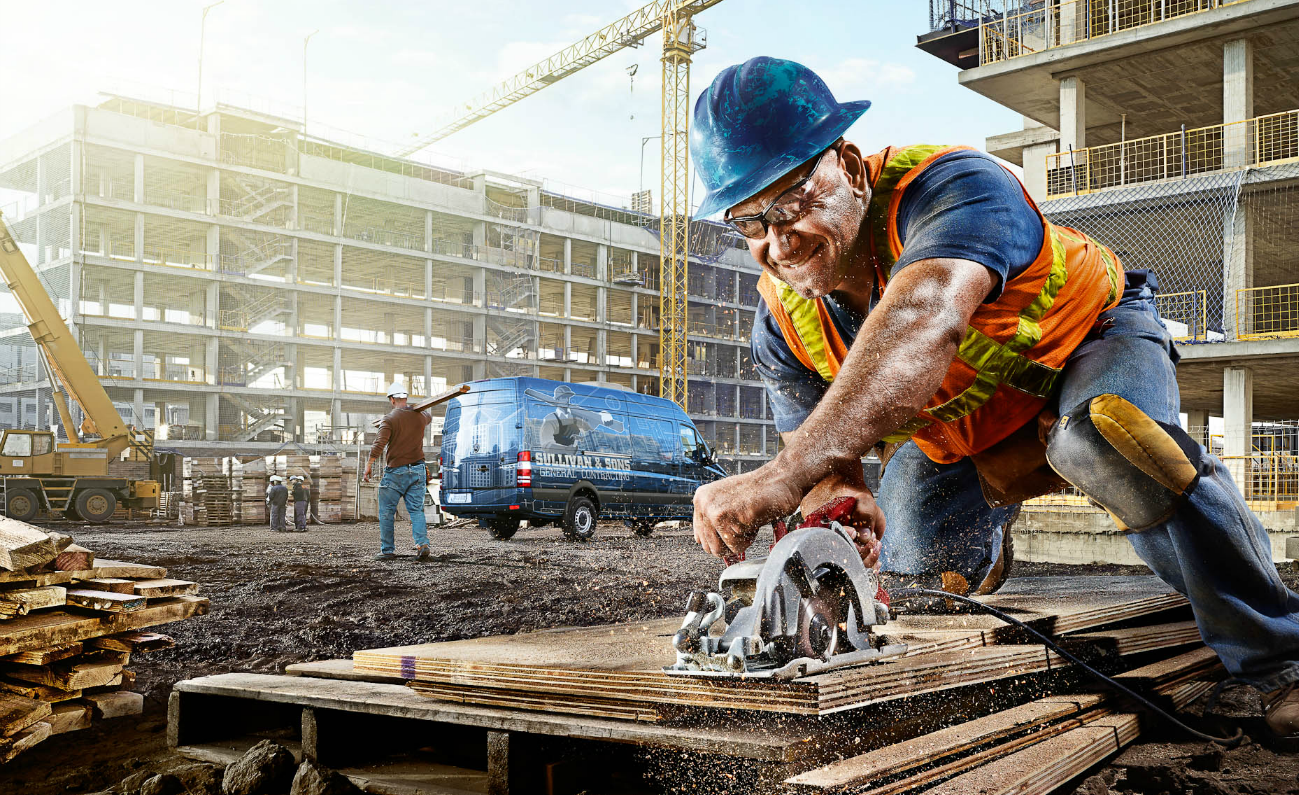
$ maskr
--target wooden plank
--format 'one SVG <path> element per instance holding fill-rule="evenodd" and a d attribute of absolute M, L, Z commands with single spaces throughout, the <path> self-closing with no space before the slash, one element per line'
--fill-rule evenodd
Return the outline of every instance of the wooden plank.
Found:
<path fill-rule="evenodd" d="M 65 645 L 31 650 L 2 658 L 4 662 L 21 663 L 31 665 L 47 665 L 82 653 L 84 646 L 79 642 Z"/>
<path fill-rule="evenodd" d="M 1104 698 L 1099 694 L 1080 694 L 1075 696 L 1059 696 L 1049 697 L 856 756 L 829 764 L 790 778 L 785 783 L 803 790 L 830 791 L 863 785 L 884 777 L 900 775 L 971 750 L 980 745 L 1001 740 L 1015 734 L 1067 717 L 1077 715 L 1100 704 Z"/>
<path fill-rule="evenodd" d="M 147 605 L 144 597 L 133 594 L 117 593 L 84 589 L 72 589 L 67 591 L 66 597 L 68 606 L 105 612 L 129 612 L 143 609 Z"/>
<path fill-rule="evenodd" d="M 15 584 L 26 587 L 36 587 L 48 585 L 58 585 L 73 582 L 75 572 L 47 571 L 37 572 L 15 571 L 8 571 L 0 570 L 0 587 L 6 587 Z"/>
<path fill-rule="evenodd" d="M 93 569 L 78 579 L 100 578 L 157 579 L 166 578 L 166 568 L 151 565 L 100 559 L 94 563 Z"/>
<path fill-rule="evenodd" d="M 128 632 L 91 639 L 85 644 L 90 648 L 110 651 L 125 652 L 145 652 L 168 648 L 174 646 L 174 640 L 165 634 L 139 631 Z"/>
<path fill-rule="evenodd" d="M 73 544 L 57 554 L 54 567 L 61 571 L 78 571 L 91 569 L 94 563 L 94 552 L 79 545 Z"/>
<path fill-rule="evenodd" d="M 26 650 L 81 641 L 107 634 L 112 634 L 141 629 L 205 614 L 209 608 L 208 598 L 183 596 L 172 601 L 147 606 L 142 610 L 132 612 L 91 615 L 72 613 L 65 608 L 43 611 L 6 622 L 4 632 L 0 634 L 0 656 L 15 654 Z"/>
<path fill-rule="evenodd" d="M 1209 647 L 1201 647 L 1142 667 L 1119 673 L 1115 677 L 1129 686 L 1136 685 L 1155 686 L 1193 672 L 1212 670 L 1221 664 L 1217 653 Z"/>
<path fill-rule="evenodd" d="M 175 579 L 160 578 L 133 582 L 133 591 L 127 591 L 148 598 L 159 598 L 198 593 L 199 587 L 198 583 Z"/>
<path fill-rule="evenodd" d="M 51 736 L 51 728 L 49 724 L 43 721 L 31 726 L 9 739 L 0 742 L 0 763 L 7 763 L 23 752 L 33 747 Z"/>
<path fill-rule="evenodd" d="M 50 703 L 57 703 L 78 698 L 82 695 L 82 690 L 69 691 L 58 688 L 10 679 L 0 676 L 0 693 L 8 693 Z"/>
<path fill-rule="evenodd" d="M 65 604 L 66 590 L 63 586 L 45 586 L 32 588 L 23 588 L 0 591 L 0 613 L 15 616 L 27 615 L 30 611 L 62 606 Z"/>
<path fill-rule="evenodd" d="M 9 571 L 18 571 L 43 565 L 54 559 L 59 554 L 54 541 L 46 532 L 37 527 L 18 520 L 0 516 L 0 568 Z"/>
<path fill-rule="evenodd" d="M 601 717 L 635 721 L 657 722 L 663 717 L 657 709 L 649 706 L 604 699 L 582 699 L 570 697 L 552 698 L 513 691 L 447 687 L 436 684 L 413 682 L 409 686 L 422 696 L 439 700 L 461 703 Z"/>
<path fill-rule="evenodd" d="M 50 715 L 51 709 L 48 703 L 12 694 L 0 694 L 0 737 L 11 737 Z"/>
<path fill-rule="evenodd" d="M 984 795 L 1047 795 L 1099 762 L 1122 749 L 1139 735 L 1140 727 L 1138 715 L 1133 714 L 1120 714 L 1101 718 L 1090 724 L 1073 729 L 958 776 L 926 791 L 926 795 L 968 795 L 975 792 Z"/>
<path fill-rule="evenodd" d="M 143 698 L 142 694 L 126 691 L 118 691 L 110 693 L 101 693 L 87 696 L 83 699 L 91 706 L 95 720 L 101 720 L 140 714 L 143 710 Z"/>
<path fill-rule="evenodd" d="M 52 715 L 46 718 L 45 722 L 51 725 L 51 734 L 60 734 L 87 728 L 91 725 L 92 711 L 88 703 L 76 701 L 53 704 Z"/>
<path fill-rule="evenodd" d="M 104 686 L 113 683 L 120 682 L 121 664 L 112 661 L 84 662 L 74 660 L 55 664 L 50 666 L 30 666 L 18 664 L 4 664 L 0 669 L 9 678 L 40 685 L 58 688 L 66 691 Z"/>
<path fill-rule="evenodd" d="M 292 676 L 302 676 L 355 681 L 370 681 L 397 684 L 405 684 L 406 680 L 401 677 L 392 677 L 355 671 L 353 667 L 353 661 L 349 659 L 336 659 L 292 664 L 285 666 L 284 674 Z"/>
<path fill-rule="evenodd" d="M 84 584 L 93 590 L 124 594 L 130 594 L 135 593 L 134 589 L 135 581 L 122 578 L 114 578 L 102 577 L 85 580 Z"/>

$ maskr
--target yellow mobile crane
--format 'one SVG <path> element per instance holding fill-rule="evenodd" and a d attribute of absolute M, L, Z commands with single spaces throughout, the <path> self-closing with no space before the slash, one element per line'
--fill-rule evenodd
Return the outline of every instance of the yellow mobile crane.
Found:
<path fill-rule="evenodd" d="M 0 275 L 19 304 L 51 378 L 55 404 L 70 442 L 60 444 L 52 431 L 0 429 L 0 483 L 5 515 L 25 522 L 43 511 L 95 523 L 107 522 L 120 504 L 135 508 L 150 508 L 158 506 L 159 484 L 152 480 L 133 480 L 109 475 L 110 462 L 124 458 L 148 461 L 153 459 L 153 434 L 126 425 L 38 277 L 0 217 Z M 74 424 L 64 393 L 80 406 L 86 418 L 80 429 Z"/>

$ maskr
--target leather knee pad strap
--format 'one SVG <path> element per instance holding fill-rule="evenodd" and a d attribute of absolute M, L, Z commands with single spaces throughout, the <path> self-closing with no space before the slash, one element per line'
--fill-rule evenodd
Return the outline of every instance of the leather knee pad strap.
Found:
<path fill-rule="evenodd" d="M 1120 530 L 1138 531 L 1154 527 L 1171 517 L 1184 498 L 1192 492 L 1199 480 L 1200 448 L 1181 427 L 1156 421 L 1127 400 L 1111 393 L 1092 398 L 1062 414 L 1048 434 L 1047 460 L 1056 472 L 1110 513 Z"/>

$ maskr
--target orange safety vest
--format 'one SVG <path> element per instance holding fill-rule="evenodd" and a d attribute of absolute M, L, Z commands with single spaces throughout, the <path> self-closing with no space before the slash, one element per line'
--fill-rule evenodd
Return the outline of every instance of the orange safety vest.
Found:
<path fill-rule="evenodd" d="M 1091 330 L 1099 314 L 1117 304 L 1122 284 L 1122 266 L 1114 252 L 1081 232 L 1049 223 L 1025 191 L 1025 198 L 1044 224 L 1043 247 L 1026 270 L 1008 280 L 996 302 L 980 305 L 971 318 L 964 339 L 940 387 L 920 414 L 883 440 L 893 442 L 912 438 L 933 462 L 951 463 L 990 448 L 1027 423 L 1042 410 L 1067 359 Z M 865 159 L 873 191 L 867 223 L 881 295 L 903 248 L 897 229 L 897 215 L 905 190 L 920 172 L 945 154 L 970 147 L 913 146 L 888 148 Z M 832 382 L 848 352 L 822 299 L 806 299 L 765 272 L 758 282 L 759 290 L 796 358 L 828 382 Z"/>

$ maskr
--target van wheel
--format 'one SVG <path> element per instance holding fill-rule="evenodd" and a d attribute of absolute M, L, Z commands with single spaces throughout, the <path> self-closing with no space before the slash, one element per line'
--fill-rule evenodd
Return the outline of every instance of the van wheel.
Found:
<path fill-rule="evenodd" d="M 112 492 L 102 489 L 88 489 L 77 494 L 75 501 L 75 507 L 78 514 L 86 521 L 92 524 L 98 524 L 108 521 L 113 515 L 117 507 L 117 499 Z"/>
<path fill-rule="evenodd" d="M 631 520 L 626 523 L 638 537 L 648 537 L 652 535 L 656 523 L 654 520 L 644 519 L 642 520 Z"/>
<path fill-rule="evenodd" d="M 494 539 L 501 540 L 508 540 L 512 538 L 519 528 L 519 521 L 506 517 L 498 517 L 490 520 L 488 526 L 489 532 Z"/>
<path fill-rule="evenodd" d="M 575 496 L 569 501 L 562 522 L 562 527 L 565 534 L 570 540 L 581 541 L 587 541 L 594 536 L 598 512 L 592 500 L 584 496 Z"/>
<path fill-rule="evenodd" d="M 6 509 L 5 514 L 10 518 L 21 521 L 28 521 L 35 517 L 39 511 L 39 504 L 35 495 L 32 491 L 19 488 L 6 491 Z"/>

